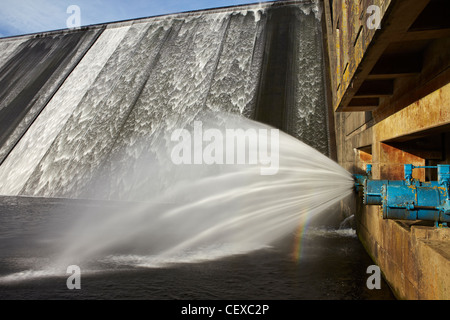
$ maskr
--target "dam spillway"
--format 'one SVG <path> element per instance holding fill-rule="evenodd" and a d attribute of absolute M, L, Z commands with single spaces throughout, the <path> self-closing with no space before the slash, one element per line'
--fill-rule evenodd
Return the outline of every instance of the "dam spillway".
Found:
<path fill-rule="evenodd" d="M 354 299 L 393 298 L 384 281 L 382 290 L 375 292 L 366 287 L 366 266 L 372 262 L 358 242 L 354 230 L 321 225 L 336 218 L 337 209 L 329 216 L 323 215 L 318 227 L 305 221 L 311 213 L 319 213 L 329 203 L 336 204 L 353 182 L 347 172 L 327 158 L 334 153 L 327 107 L 321 1 L 280 1 L 270 3 L 192 12 L 1 39 L 0 81 L 9 87 L 0 87 L 2 102 L 0 113 L 0 295 L 4 298 L 157 298 L 302 299 Z M 195 178 L 173 192 L 178 202 L 141 203 L 154 194 L 145 185 L 168 186 L 180 172 L 165 164 L 166 159 L 159 152 L 168 140 L 164 134 L 188 125 L 202 113 L 219 115 L 213 123 L 228 127 L 230 117 L 220 118 L 221 112 L 267 124 L 295 137 L 287 147 L 290 164 L 285 172 L 272 179 L 266 177 L 229 179 L 225 174 L 207 182 L 195 176 L 205 167 L 182 174 Z M 83 270 L 83 289 L 71 293 L 64 285 L 66 266 L 75 263 Z M 320 152 L 304 147 L 299 139 Z M 90 201 L 85 198 L 106 199 Z"/>
<path fill-rule="evenodd" d="M 449 163 L 449 21 L 443 13 L 449 10 L 448 2 L 441 0 L 349 1 L 292 1 L 184 13 L 0 40 L 0 194 L 5 194 L 1 202 L 0 281 L 42 277 L 41 259 L 34 260 L 44 245 L 28 235 L 36 233 L 35 222 L 46 226 L 55 197 L 145 200 L 151 193 L 146 184 L 169 185 L 180 172 L 166 165 L 160 152 L 168 140 L 164 133 L 189 125 L 206 113 L 219 115 L 216 120 L 228 126 L 222 112 L 238 115 L 240 119 L 251 118 L 283 130 L 323 153 L 338 159 L 340 165 L 350 172 L 358 173 L 367 164 L 373 165 L 374 178 L 397 181 L 405 161 L 418 168 L 415 178 L 425 182 L 437 179 L 429 168 Z M 341 209 L 353 215 L 343 221 L 352 221 L 356 234 L 373 260 L 344 266 L 344 278 L 365 289 L 365 267 L 375 261 L 397 297 L 410 299 L 448 298 L 449 252 L 447 248 L 449 229 L 427 225 L 427 221 L 383 220 L 378 207 L 362 207 L 360 199 L 341 202 Z M 321 297 L 334 286 L 321 286 L 320 270 L 332 265 L 324 277 L 336 276 L 335 262 L 358 259 L 350 248 L 355 234 L 349 229 L 345 247 L 334 246 L 335 240 L 323 246 L 317 245 L 315 236 L 303 252 L 311 255 L 292 269 L 304 273 L 318 250 L 321 258 L 312 265 L 314 289 L 322 288 Z M 279 221 L 287 216 L 278 214 L 289 206 L 265 207 L 265 202 L 289 204 L 286 197 L 303 197 L 296 169 L 290 171 L 292 192 L 272 192 L 267 197 L 259 195 L 254 203 Z M 115 267 L 128 260 L 132 265 L 152 265 L 152 256 L 115 256 L 109 261 Z M 72 237 L 64 243 L 75 243 L 69 252 L 86 252 L 95 241 L 83 236 L 79 245 Z M 294 274 L 294 282 L 272 286 L 274 278 L 268 275 L 266 285 L 282 292 L 300 279 Z M 321 240 L 333 233 L 340 243 L 343 233 L 311 228 Z M 236 214 L 239 204 L 248 202 L 233 201 L 233 206 L 225 205 L 226 222 L 232 213 Z M 306 159 L 307 149 L 291 145 L 295 159 Z M 86 224 L 94 239 L 104 238 L 93 222 Z M 331 265 L 322 259 L 332 243 L 334 255 Z M 334 297 L 357 297 L 339 287 Z M 188 178 L 189 192 L 205 197 Z M 119 220 L 115 225 L 132 232 L 138 221 L 127 227 Z M 161 231 L 152 221 L 138 229 L 148 233 L 148 226 Z M 225 272 L 239 275 L 232 280 L 240 284 L 244 272 Z M 244 199 L 246 194 L 233 186 L 228 188 Z M 267 273 L 272 274 L 279 264 L 290 268 L 292 264 L 276 263 Z M 327 120 L 326 104 L 336 112 Z M 214 183 L 208 184 L 208 194 L 216 192 Z M 255 282 L 252 275 L 246 278 L 253 290 Z M 322 179 L 322 189 L 335 179 Z M 261 225 L 247 221 L 247 226 L 258 229 Z M 262 224 L 271 227 L 276 224 L 266 219 Z M 302 251 L 300 242 L 295 250 L 300 258 Z M 141 170 L 144 163 L 154 170 Z M 62 217 L 71 210 L 58 210 Z M 64 204 L 81 202 L 62 199 Z M 332 282 L 338 284 L 343 278 L 335 277 Z M 254 232 L 244 227 L 245 236 Z M 317 204 L 327 197 L 314 198 Z M 265 252 L 273 262 L 273 252 Z M 31 272 L 22 272 L 30 264 Z M 328 73 L 325 87 L 323 73 Z M 51 237 L 48 229 L 41 233 Z M 192 170 L 192 178 L 200 171 Z M 303 293 L 295 290 L 295 298 Z M 381 25 L 373 24 L 379 17 Z"/>
<path fill-rule="evenodd" d="M 0 129 L 0 195 L 76 198 L 88 197 L 89 191 L 101 177 L 107 177 L 104 199 L 118 199 L 137 200 L 135 190 L 125 188 L 124 176 L 131 182 L 140 174 L 136 168 L 139 161 L 147 156 L 158 142 L 158 132 L 174 130 L 205 110 L 234 113 L 269 124 L 290 134 L 326 155 L 330 153 L 323 61 L 321 11 L 318 1 L 273 3 L 186 13 L 86 27 L 78 30 L 65 30 L 0 40 L 0 50 L 5 52 L 0 61 Z"/>

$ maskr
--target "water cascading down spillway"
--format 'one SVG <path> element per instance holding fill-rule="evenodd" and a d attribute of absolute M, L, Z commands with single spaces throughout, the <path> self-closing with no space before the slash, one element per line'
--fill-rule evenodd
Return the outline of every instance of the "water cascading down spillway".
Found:
<path fill-rule="evenodd" d="M 167 161 L 160 154 L 160 146 L 169 140 L 165 134 L 187 126 L 203 113 L 232 113 L 264 123 L 284 131 L 326 155 L 330 155 L 324 85 L 320 3 L 313 1 L 306 3 L 256 5 L 146 19 L 104 26 L 95 26 L 80 30 L 0 41 L 0 50 L 5 53 L 0 62 L 0 194 L 11 196 L 33 196 L 83 199 L 92 197 L 109 200 L 145 200 L 151 192 L 143 187 L 159 180 L 161 188 L 171 184 L 168 172 L 160 171 L 146 177 L 139 168 L 148 158 L 162 168 Z M 100 179 L 102 187 L 100 193 L 98 187 Z"/>
<path fill-rule="evenodd" d="M 368 164 L 366 168 L 366 175 L 358 174 L 354 175 L 355 181 L 355 188 L 358 193 L 362 193 L 364 205 L 381 205 L 384 219 L 433 221 L 436 226 L 446 226 L 450 220 L 450 196 L 449 192 L 450 182 L 450 165 L 424 166 L 414 166 L 410 164 L 404 165 L 404 180 L 372 180 L 372 165 Z M 422 182 L 412 178 L 413 169 L 418 169 L 423 168 L 437 169 L 438 175 L 438 181 Z"/>
<path fill-rule="evenodd" d="M 126 202 L 130 208 L 98 213 L 96 208 L 66 220 L 59 243 L 65 250 L 55 249 L 64 261 L 84 260 L 117 251 L 133 252 L 144 257 L 160 255 L 172 256 L 216 243 L 231 243 L 238 252 L 259 248 L 299 229 L 310 218 L 336 205 L 352 191 L 353 180 L 349 173 L 331 159 L 324 73 L 321 1 L 293 2 L 289 1 L 187 13 L 139 20 L 0 41 L 0 49 L 8 53 L 0 59 L 0 108 L 0 192 L 1 196 L 99 200 L 109 203 Z M 261 176 L 257 166 L 202 165 L 180 166 L 171 161 L 172 142 L 171 134 L 179 129 L 195 130 L 195 123 L 201 121 L 204 129 L 213 129 L 221 133 L 228 129 L 279 130 L 279 172 L 273 176 Z"/>

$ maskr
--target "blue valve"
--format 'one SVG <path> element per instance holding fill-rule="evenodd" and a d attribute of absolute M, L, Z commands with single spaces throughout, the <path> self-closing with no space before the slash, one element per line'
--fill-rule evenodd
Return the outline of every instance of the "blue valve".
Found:
<path fill-rule="evenodd" d="M 404 167 L 404 174 L 405 180 L 371 180 L 372 166 L 368 165 L 366 168 L 366 175 L 361 175 L 355 176 L 357 190 L 363 190 L 363 202 L 367 205 L 381 205 L 383 210 L 383 218 L 388 219 L 411 220 L 422 220 L 433 221 L 438 225 L 446 225 L 450 220 L 450 195 L 449 191 L 450 181 L 450 165 L 426 166 L 415 166 L 407 163 Z M 421 182 L 412 178 L 413 170 L 419 168 L 433 168 L 438 170 L 438 181 Z"/>

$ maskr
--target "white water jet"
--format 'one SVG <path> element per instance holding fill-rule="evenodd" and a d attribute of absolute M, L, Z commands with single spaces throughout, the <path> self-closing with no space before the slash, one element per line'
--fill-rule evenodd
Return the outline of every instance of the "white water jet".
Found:
<path fill-rule="evenodd" d="M 309 218 L 317 216 L 347 196 L 354 184 L 351 175 L 324 155 L 287 134 L 280 133 L 279 170 L 273 177 L 260 175 L 263 165 L 174 165 L 170 158 L 170 136 L 174 129 L 191 128 L 195 120 L 201 120 L 206 128 L 214 128 L 223 132 L 227 129 L 269 129 L 268 127 L 241 117 L 220 113 L 226 111 L 249 117 L 254 116 L 264 52 L 267 13 L 256 8 L 235 12 L 185 16 L 157 21 L 146 21 L 127 26 L 107 28 L 36 120 L 0 168 L 0 193 L 7 195 L 83 198 L 130 201 L 91 209 L 49 226 L 64 236 L 52 238 L 52 265 L 33 263 L 33 269 L 5 277 L 10 280 L 47 276 L 65 272 L 67 265 L 80 264 L 84 273 L 93 269 L 84 265 L 97 262 L 151 267 L 172 263 L 213 259 L 263 248 L 295 230 Z M 303 13 L 298 15 L 300 29 L 296 33 L 298 58 L 297 85 L 289 132 L 326 153 L 328 145 L 323 94 L 321 48 L 320 23 L 311 15 L 317 11 L 308 4 L 300 4 Z M 213 114 L 201 115 L 203 109 L 211 110 Z"/>
<path fill-rule="evenodd" d="M 146 201 L 120 205 L 113 209 L 100 212 L 91 211 L 84 214 L 82 218 L 71 226 L 59 243 L 64 249 L 56 261 L 59 265 L 83 264 L 101 260 L 137 266 L 153 266 L 165 263 L 195 261 L 251 251 L 270 245 L 276 240 L 293 232 L 308 219 L 318 215 L 334 205 L 351 193 L 353 185 L 352 176 L 336 163 L 312 148 L 292 137 L 280 132 L 279 147 L 279 172 L 272 176 L 260 175 L 260 165 L 175 165 L 170 161 L 171 145 L 167 143 L 170 130 L 160 134 L 157 150 L 149 150 L 149 154 L 157 155 L 159 160 L 141 164 L 138 174 L 153 177 L 153 185 L 145 184 L 140 192 L 148 191 L 148 197 Z M 240 116 L 219 113 L 203 115 L 201 119 L 205 126 L 223 131 L 227 129 L 273 129 Z M 163 172 L 164 176 L 158 176 L 157 172 Z M 164 181 L 165 187 L 159 188 Z"/>

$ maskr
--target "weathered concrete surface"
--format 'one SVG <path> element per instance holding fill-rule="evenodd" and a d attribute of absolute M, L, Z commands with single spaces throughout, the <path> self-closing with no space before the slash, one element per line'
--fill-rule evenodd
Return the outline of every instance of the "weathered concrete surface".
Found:
<path fill-rule="evenodd" d="M 380 7 L 380 19 L 382 19 L 391 1 L 374 0 L 352 1 L 339 1 L 324 1 L 324 5 L 327 13 L 327 25 L 328 49 L 330 53 L 330 66 L 333 71 L 331 77 L 331 88 L 333 100 L 333 106 L 335 110 L 340 108 L 340 102 L 350 86 L 354 75 L 361 62 L 368 47 L 377 30 L 376 28 L 367 28 L 367 21 L 374 12 L 367 13 L 367 9 L 371 5 Z"/>
<path fill-rule="evenodd" d="M 328 46 L 330 54 L 330 67 L 333 71 L 331 82 L 334 109 L 338 111 L 371 111 L 383 106 L 385 99 L 397 94 L 402 94 L 404 90 L 398 90 L 399 86 L 405 88 L 404 82 L 410 82 L 410 78 L 421 74 L 423 79 L 427 82 L 426 75 L 428 66 L 422 66 L 422 60 L 430 58 L 425 51 L 431 39 L 442 39 L 450 37 L 450 24 L 448 18 L 440 12 L 447 12 L 450 8 L 450 2 L 443 0 L 422 0 L 410 1 L 406 0 L 388 1 L 349 1 L 338 0 L 324 2 L 327 14 L 327 30 Z M 374 21 L 380 22 L 379 28 L 373 25 Z M 431 58 L 439 64 L 437 57 Z M 444 50 L 441 55 L 446 55 Z"/>
<path fill-rule="evenodd" d="M 373 255 L 399 298 L 408 299 L 450 299 L 450 230 L 438 230 L 428 226 L 416 226 L 406 227 L 407 225 L 398 222 L 382 220 L 378 212 L 378 208 L 366 208 L 359 224 L 359 237 Z M 373 130 L 373 141 L 380 141 L 373 144 L 373 160 L 375 177 L 382 179 L 403 179 L 403 164 L 410 163 L 417 165 L 423 165 L 428 164 L 425 159 L 391 146 L 382 142 L 413 134 L 423 134 L 429 130 L 446 127 L 450 121 L 450 83 L 443 87 L 374 125 Z M 415 170 L 415 178 L 425 181 L 425 170 Z M 448 142 L 443 153 L 448 153 Z M 448 156 L 443 163 L 449 161 Z"/>
<path fill-rule="evenodd" d="M 450 229 L 436 229 L 429 226 L 390 220 L 383 220 L 378 206 L 369 208 L 359 208 L 357 220 L 358 236 L 369 254 L 381 269 L 384 276 L 388 281 L 396 297 L 403 299 L 422 299 L 445 300 L 450 299 L 450 248 L 448 244 L 450 240 Z"/>
<path fill-rule="evenodd" d="M 437 12 L 448 12 L 449 2 L 440 0 L 398 1 L 373 2 L 381 7 L 382 17 L 382 27 L 373 34 L 363 24 L 368 17 L 366 13 L 369 3 L 365 1 L 359 3 L 337 0 L 331 7 L 325 2 L 328 53 L 330 57 L 329 69 L 335 115 L 338 162 L 352 173 L 362 173 L 367 163 L 373 164 L 373 179 L 402 180 L 404 175 L 403 164 L 426 165 L 450 164 L 450 31 L 449 20 Z M 448 279 L 450 270 L 450 231 L 434 228 L 431 223 L 383 220 L 379 207 L 363 207 L 359 198 L 355 203 L 351 200 L 342 204 L 342 208 L 355 208 L 357 215 L 357 234 L 376 264 L 380 266 L 386 279 L 398 297 L 402 299 L 450 299 L 450 283 Z M 414 170 L 414 178 L 424 181 L 437 180 L 435 169 Z M 369 41 L 358 46 L 357 30 Z M 342 17 L 349 23 L 342 24 Z"/>
<path fill-rule="evenodd" d="M 367 163 L 373 163 L 373 179 L 403 179 L 403 164 L 410 163 L 417 165 L 440 163 L 449 163 L 450 148 L 449 141 L 450 135 L 447 130 L 450 120 L 450 83 L 422 99 L 368 128 L 364 126 L 354 132 L 345 133 L 345 123 L 355 121 L 361 118 L 353 114 L 341 114 L 337 116 L 338 138 L 338 152 L 340 163 L 353 172 L 361 172 Z M 402 222 L 383 220 L 379 207 L 363 207 L 357 198 L 357 234 L 376 264 L 380 266 L 385 277 L 399 299 L 450 299 L 450 229 L 436 229 L 430 225 L 412 225 Z M 445 159 L 429 160 L 404 150 L 402 142 L 397 145 L 389 141 L 408 139 L 421 141 L 419 137 L 429 135 L 432 140 L 442 136 L 440 155 Z M 423 169 L 414 171 L 414 178 L 425 181 L 427 173 Z M 370 154 L 363 151 L 365 146 L 370 146 Z"/>

